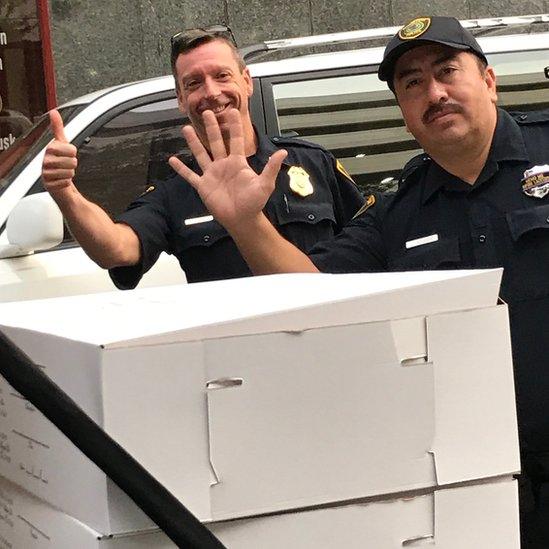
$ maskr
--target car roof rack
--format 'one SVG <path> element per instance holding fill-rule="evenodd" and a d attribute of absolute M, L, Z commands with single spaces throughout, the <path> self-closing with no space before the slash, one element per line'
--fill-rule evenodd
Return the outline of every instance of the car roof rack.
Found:
<path fill-rule="evenodd" d="M 361 42 L 375 39 L 392 37 L 402 26 L 387 27 L 343 32 L 266 41 L 253 45 L 242 47 L 240 51 L 245 61 L 253 60 L 270 52 L 314 46 L 322 46 L 341 43 Z M 461 24 L 467 29 L 480 31 L 521 26 L 527 26 L 543 23 L 549 23 L 549 13 L 532 15 L 492 18 L 461 20 Z"/>

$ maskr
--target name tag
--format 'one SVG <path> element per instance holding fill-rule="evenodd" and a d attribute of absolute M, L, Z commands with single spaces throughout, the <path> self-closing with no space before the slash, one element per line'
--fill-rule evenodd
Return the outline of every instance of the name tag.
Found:
<path fill-rule="evenodd" d="M 193 218 L 189 218 L 185 220 L 184 221 L 184 225 L 188 226 L 212 221 L 214 219 L 212 215 L 204 215 L 206 216 L 202 216 Z"/>
<path fill-rule="evenodd" d="M 406 249 L 410 249 L 416 247 L 428 244 L 439 240 L 438 234 L 435 234 L 419 238 L 409 241 L 405 244 Z"/>

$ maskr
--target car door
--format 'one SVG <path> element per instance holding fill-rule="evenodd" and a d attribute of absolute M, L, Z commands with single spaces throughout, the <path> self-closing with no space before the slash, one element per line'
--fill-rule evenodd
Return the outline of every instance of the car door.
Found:
<path fill-rule="evenodd" d="M 78 171 L 74 183 L 86 197 L 99 204 L 113 216 L 122 211 L 128 203 L 144 191 L 152 180 L 164 177 L 169 169 L 167 158 L 172 154 L 182 152 L 186 147 L 179 131 L 184 119 L 178 110 L 174 92 L 170 91 L 137 98 L 117 104 L 91 121 L 87 126 L 72 142 L 78 147 Z M 107 273 L 87 257 L 69 232 L 65 230 L 63 242 L 55 248 L 23 257 L 0 259 L 0 301 L 7 301 L 48 297 L 110 290 L 115 289 Z M 163 254 L 157 263 L 143 279 L 142 286 L 179 283 L 186 281 L 184 275 L 174 257 Z M 44 190 L 38 178 L 26 195 Z M 12 184 L 18 186 L 17 179 Z"/>

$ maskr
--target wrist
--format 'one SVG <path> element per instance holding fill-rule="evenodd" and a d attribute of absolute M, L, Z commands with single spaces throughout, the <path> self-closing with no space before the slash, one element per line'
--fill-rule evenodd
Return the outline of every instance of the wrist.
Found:
<path fill-rule="evenodd" d="M 274 229 L 272 225 L 263 212 L 260 212 L 252 218 L 241 219 L 231 227 L 226 227 L 228 231 L 237 243 L 243 241 L 260 238 L 260 235 Z"/>

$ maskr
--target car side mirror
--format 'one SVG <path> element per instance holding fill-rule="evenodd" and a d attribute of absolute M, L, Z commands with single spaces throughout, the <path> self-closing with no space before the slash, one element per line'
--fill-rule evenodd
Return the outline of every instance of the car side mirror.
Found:
<path fill-rule="evenodd" d="M 7 220 L 6 230 L 8 245 L 0 246 L 0 258 L 27 255 L 36 251 L 45 250 L 55 247 L 63 241 L 64 232 L 63 217 L 58 207 L 47 192 L 28 195 L 20 200 L 11 212 Z"/>

